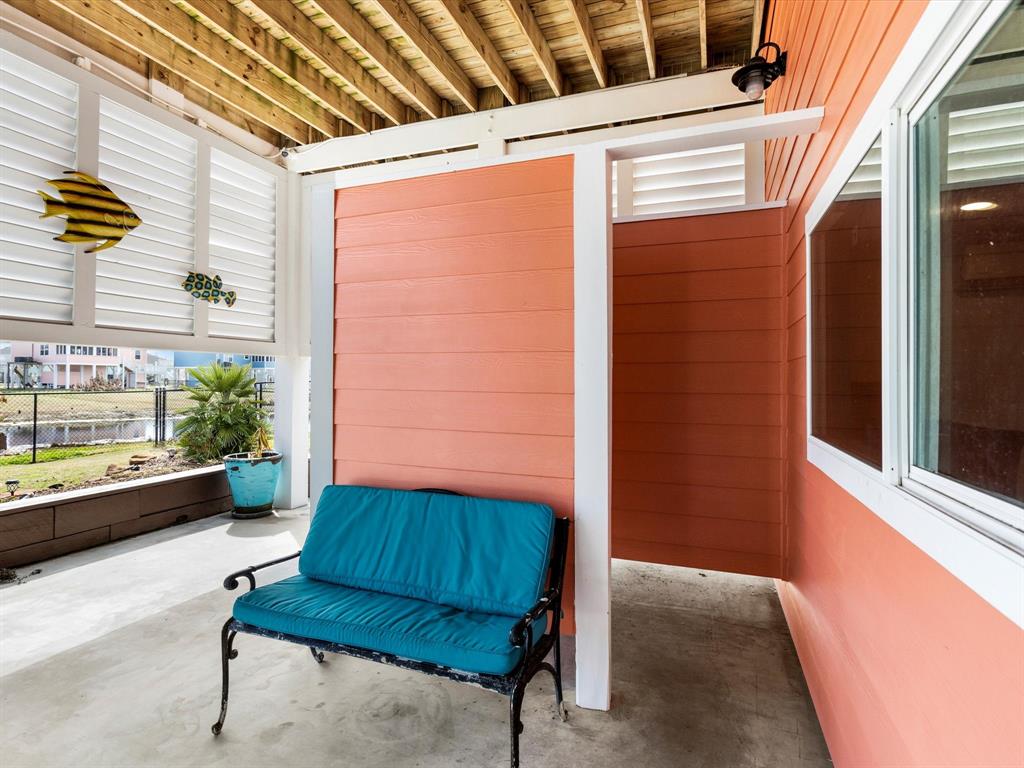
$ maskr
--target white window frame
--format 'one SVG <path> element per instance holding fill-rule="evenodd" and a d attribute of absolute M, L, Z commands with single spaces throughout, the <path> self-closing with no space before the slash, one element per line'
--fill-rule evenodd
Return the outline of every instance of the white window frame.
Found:
<path fill-rule="evenodd" d="M 956 74 L 972 52 L 1012 4 L 1011 0 L 932 1 L 809 209 L 806 218 L 806 307 L 807 455 L 810 462 L 1014 622 L 1024 628 L 1024 511 L 1017 505 L 911 464 L 913 397 L 913 282 L 910 278 L 914 260 L 912 188 L 911 126 Z M 812 435 L 812 375 L 811 234 L 880 132 L 882 136 L 882 470 L 872 467 Z"/>

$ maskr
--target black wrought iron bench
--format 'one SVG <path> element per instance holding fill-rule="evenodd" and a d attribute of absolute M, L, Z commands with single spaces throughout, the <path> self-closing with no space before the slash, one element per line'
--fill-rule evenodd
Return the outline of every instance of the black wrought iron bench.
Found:
<path fill-rule="evenodd" d="M 229 591 L 247 579 L 250 591 L 238 598 L 222 632 L 222 696 L 220 716 L 211 731 L 220 734 L 227 711 L 230 660 L 238 655 L 232 644 L 240 632 L 308 646 L 316 662 L 324 662 L 324 652 L 348 655 L 471 684 L 508 696 L 510 704 L 511 767 L 518 767 L 522 702 L 527 684 L 542 669 L 553 675 L 557 712 L 562 721 L 567 719 L 561 682 L 560 629 L 562 591 L 567 552 L 569 520 L 557 518 L 546 505 L 463 496 L 439 489 L 408 491 L 352 486 L 330 486 L 322 494 L 302 551 L 233 573 L 223 581 Z M 299 557 L 299 575 L 257 588 L 255 572 Z"/>

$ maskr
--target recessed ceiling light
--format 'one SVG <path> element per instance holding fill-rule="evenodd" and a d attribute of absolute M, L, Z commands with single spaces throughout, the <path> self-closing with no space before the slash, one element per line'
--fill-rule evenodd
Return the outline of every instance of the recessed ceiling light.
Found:
<path fill-rule="evenodd" d="M 963 211 L 986 211 L 998 207 L 997 204 L 989 201 L 979 201 L 977 202 L 971 202 L 964 204 L 959 208 Z"/>

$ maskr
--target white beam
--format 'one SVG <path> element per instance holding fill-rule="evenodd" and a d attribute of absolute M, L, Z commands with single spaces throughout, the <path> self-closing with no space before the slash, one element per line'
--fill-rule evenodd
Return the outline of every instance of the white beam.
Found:
<path fill-rule="evenodd" d="M 311 412 L 316 415 L 311 424 L 309 503 L 314 512 L 322 490 L 333 482 L 334 472 L 333 465 L 334 423 L 333 414 L 334 382 L 334 231 L 334 184 L 326 177 L 325 182 L 304 189 L 302 212 L 304 217 L 301 248 L 302 258 L 308 262 L 311 284 L 309 309 L 311 316 Z"/>
<path fill-rule="evenodd" d="M 730 71 L 723 70 L 694 76 L 681 76 L 603 89 L 537 102 L 393 127 L 358 136 L 340 137 L 290 150 L 286 162 L 289 170 L 304 173 L 326 170 L 380 160 L 478 145 L 487 140 L 509 140 L 554 132 L 649 118 L 744 103 L 744 99 L 732 84 Z"/>
<path fill-rule="evenodd" d="M 634 158 L 707 147 L 746 143 L 774 138 L 807 134 L 817 131 L 824 116 L 824 106 L 803 109 L 704 125 L 650 133 L 642 136 L 614 139 L 603 144 L 615 159 Z"/>
<path fill-rule="evenodd" d="M 291 355 L 277 357 L 275 361 L 274 386 L 274 448 L 283 454 L 282 470 L 273 505 L 281 509 L 292 509 L 305 505 L 309 499 L 308 478 L 309 412 L 309 390 L 310 358 Z"/>
<path fill-rule="evenodd" d="M 576 658 L 576 706 L 600 710 L 610 709 L 610 621 L 611 383 L 611 160 L 602 147 L 590 146 L 576 151 L 574 163 L 574 456 L 575 460 L 574 505 Z"/>
<path fill-rule="evenodd" d="M 750 205 L 765 202 L 765 191 L 764 140 L 748 141 L 744 146 L 744 184 L 745 204 Z"/>

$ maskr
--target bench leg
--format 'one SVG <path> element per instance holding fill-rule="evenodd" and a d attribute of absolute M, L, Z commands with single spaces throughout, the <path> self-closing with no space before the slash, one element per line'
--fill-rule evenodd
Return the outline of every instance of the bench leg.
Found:
<path fill-rule="evenodd" d="M 323 663 L 325 658 L 323 652 L 319 651 L 314 647 L 310 647 L 309 649 L 315 661 L 319 664 Z"/>
<path fill-rule="evenodd" d="M 521 680 L 510 695 L 510 721 L 511 753 L 510 768 L 519 768 L 520 763 L 519 756 L 519 737 L 524 729 L 521 719 L 521 711 L 526 685 Z"/>
<path fill-rule="evenodd" d="M 563 693 L 561 667 L 560 640 L 556 635 L 553 649 L 554 655 L 554 667 L 553 674 L 555 687 L 556 705 L 559 718 L 563 722 L 567 721 L 568 715 L 566 707 L 563 698 Z"/>
<path fill-rule="evenodd" d="M 237 657 L 238 652 L 232 648 L 233 641 L 237 633 L 229 629 L 232 619 L 229 619 L 222 628 L 221 639 L 222 661 L 222 691 L 220 715 L 218 721 L 210 728 L 215 736 L 220 734 L 226 716 L 229 688 L 229 661 Z"/>

